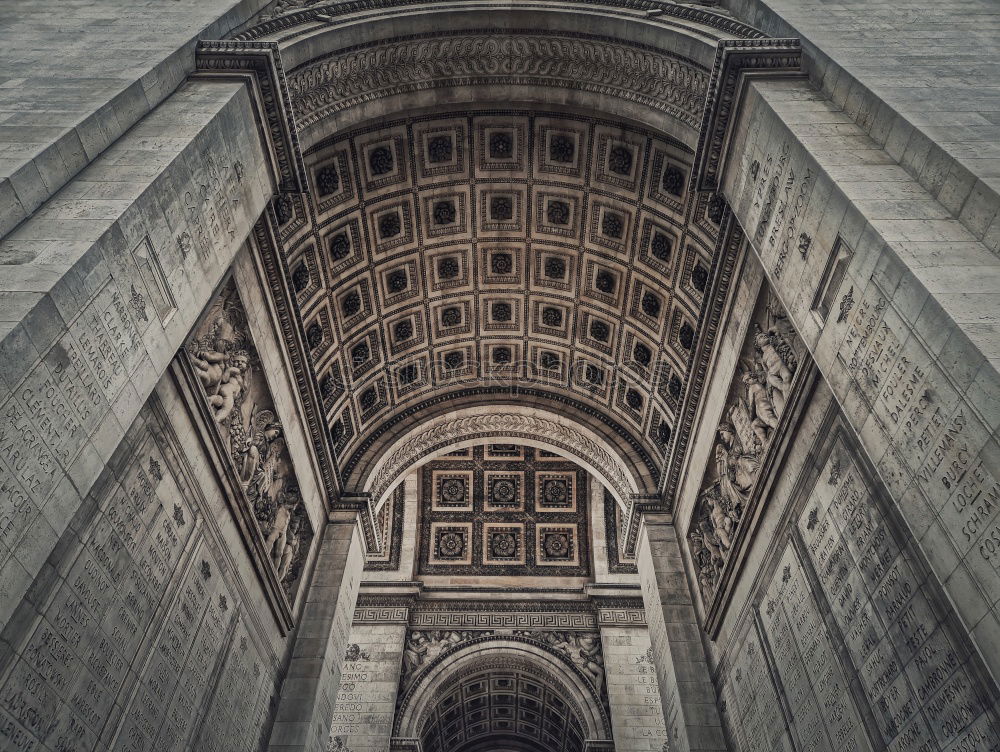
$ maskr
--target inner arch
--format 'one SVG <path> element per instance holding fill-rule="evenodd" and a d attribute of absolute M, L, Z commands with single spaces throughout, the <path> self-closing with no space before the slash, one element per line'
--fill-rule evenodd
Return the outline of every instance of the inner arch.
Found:
<path fill-rule="evenodd" d="M 491 441 L 513 440 L 521 444 L 549 450 L 571 458 L 601 480 L 623 508 L 627 507 L 628 497 L 639 492 L 640 488 L 626 461 L 613 446 L 593 431 L 575 421 L 552 412 L 513 405 L 499 407 L 480 406 L 446 414 L 418 425 L 396 440 L 380 458 L 367 477 L 364 488 L 377 508 L 404 476 L 435 458 L 455 450 Z"/>

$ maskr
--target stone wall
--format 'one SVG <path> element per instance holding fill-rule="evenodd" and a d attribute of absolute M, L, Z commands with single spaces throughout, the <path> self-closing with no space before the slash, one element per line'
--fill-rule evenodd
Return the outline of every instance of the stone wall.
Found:
<path fill-rule="evenodd" d="M 777 538 L 761 544 L 760 565 L 745 575 L 753 584 L 746 601 L 734 602 L 717 669 L 727 729 L 737 750 L 780 748 L 793 740 L 796 747 L 812 740 L 823 749 L 987 749 L 1000 731 L 995 710 L 997 690 L 981 658 L 912 538 L 850 434 L 835 404 L 831 405 L 811 447 L 807 442 L 795 451 L 805 457 L 800 473 L 769 500 L 775 507 L 770 513 L 783 519 Z M 830 398 L 821 390 L 816 411 Z"/>
<path fill-rule="evenodd" d="M 76 513 L 4 630 L 0 691 L 1 732 L 5 749 L 125 750 L 182 749 L 215 750 L 254 749 L 261 741 L 280 664 L 281 636 L 268 612 L 258 610 L 256 584 L 245 579 L 246 563 L 231 523 L 222 518 L 227 506 L 217 487 L 203 481 L 204 458 L 197 445 L 178 441 L 176 395 L 166 381 L 143 408 L 92 491 Z"/>
<path fill-rule="evenodd" d="M 784 439 L 774 460 L 764 466 L 758 515 L 746 518 L 727 561 L 734 575 L 717 624 L 708 629 L 710 662 L 728 741 L 735 750 L 780 749 L 988 749 L 1000 732 L 996 712 L 997 686 L 987 667 L 989 651 L 954 608 L 932 565 L 938 552 L 926 549 L 915 535 L 904 504 L 894 499 L 851 421 L 822 376 L 812 385 L 806 383 L 802 405 L 790 408 Z M 736 286 L 724 337 L 740 342 L 761 291 L 770 286 L 751 248 Z M 718 410 L 706 409 L 702 415 L 691 454 L 704 466 L 715 459 L 708 450 L 717 440 Z M 679 511 L 681 530 L 687 535 L 700 486 L 696 464 L 683 485 Z M 720 358 L 706 393 L 709 399 L 726 394 L 736 364 Z M 695 582 L 694 545 L 685 550 L 700 620 L 705 625 L 714 602 Z M 650 618 L 655 648 L 660 627 Z"/>
<path fill-rule="evenodd" d="M 272 191 L 246 90 L 238 84 L 199 82 L 186 85 L 81 173 L 37 213 L 0 242 L 0 253 L 24 263 L 5 265 L 0 292 L 7 322 L 0 329 L 0 379 L 4 395 L 0 405 L 0 520 L 0 578 L 6 585 L 0 595 L 0 625 L 6 622 L 94 484 L 240 248 Z"/>
<path fill-rule="evenodd" d="M 664 721 L 655 667 L 651 658 L 651 646 L 647 628 L 614 626 L 601 628 L 608 698 L 616 750 L 634 752 L 652 751 L 661 752 L 666 748 L 668 738 Z"/>
<path fill-rule="evenodd" d="M 766 275 L 843 410 L 845 418 L 965 624 L 979 642 L 994 644 L 1000 631 L 998 565 L 994 538 L 1000 506 L 996 503 L 997 429 L 1000 424 L 994 326 L 982 323 L 990 320 L 998 269 L 997 259 L 907 173 L 851 123 L 836 123 L 839 114 L 804 82 L 753 84 L 747 98 L 724 185 L 738 219 L 750 235 Z M 995 676 L 1000 668 L 1000 657 L 992 650 L 983 653 Z"/>
<path fill-rule="evenodd" d="M 406 628 L 404 623 L 393 624 L 355 623 L 351 630 L 348 647 L 341 665 L 342 677 L 330 733 L 329 749 L 356 752 L 388 752 L 390 743 Z"/>

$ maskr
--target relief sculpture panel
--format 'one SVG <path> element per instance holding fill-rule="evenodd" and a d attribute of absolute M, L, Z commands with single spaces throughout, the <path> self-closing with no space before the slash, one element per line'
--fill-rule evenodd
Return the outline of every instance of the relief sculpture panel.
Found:
<path fill-rule="evenodd" d="M 231 500 L 235 514 L 249 520 L 259 536 L 259 545 L 250 545 L 251 552 L 264 559 L 279 581 L 289 602 L 293 602 L 313 534 L 269 386 L 266 380 L 263 365 L 254 343 L 245 311 L 234 282 L 231 278 L 222 288 L 193 332 L 187 347 L 188 357 L 201 388 L 208 412 L 221 439 L 225 455 L 223 460 L 233 472 L 239 489 L 239 498 Z"/>
<path fill-rule="evenodd" d="M 778 300 L 766 289 L 759 296 L 730 387 L 722 417 L 718 426 L 711 460 L 706 470 L 688 534 L 688 541 L 706 611 L 710 611 L 723 582 L 727 567 L 745 537 L 745 521 L 752 516 L 760 495 L 759 482 L 775 437 L 781 433 L 782 419 L 798 385 L 804 349 Z"/>

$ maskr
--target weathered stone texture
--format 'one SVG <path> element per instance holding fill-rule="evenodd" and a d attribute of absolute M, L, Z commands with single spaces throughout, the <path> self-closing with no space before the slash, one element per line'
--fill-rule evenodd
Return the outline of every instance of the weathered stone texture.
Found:
<path fill-rule="evenodd" d="M 800 37 L 805 54 L 805 67 L 811 79 L 842 113 L 893 158 L 974 235 L 996 253 L 1000 252 L 1000 126 L 1000 97 L 994 85 L 1000 71 L 997 40 L 1000 20 L 993 0 L 951 0 L 934 4 L 911 0 L 840 0 L 834 4 L 815 0 L 723 0 L 722 5 L 744 20 L 777 37 Z"/>
<path fill-rule="evenodd" d="M 649 635 L 646 627 L 602 627 L 601 634 L 606 673 L 607 689 L 616 749 L 621 750 L 662 752 L 667 736 Z"/>
<path fill-rule="evenodd" d="M 281 700 L 277 710 L 268 748 L 271 752 L 322 752 L 326 747 L 335 716 L 336 699 L 343 672 L 342 663 L 348 646 L 355 604 L 363 568 L 363 545 L 353 512 L 335 515 L 325 529 L 295 640 L 291 661 L 281 689 Z"/>
<path fill-rule="evenodd" d="M 330 733 L 331 747 L 338 750 L 337 743 L 354 752 L 383 752 L 388 749 L 391 737 L 406 629 L 406 624 L 365 624 L 356 624 L 351 630 L 348 644 L 341 667 L 341 681 Z"/>
<path fill-rule="evenodd" d="M 246 582 L 240 580 L 240 552 L 224 543 L 226 534 L 215 520 L 217 507 L 224 506 L 215 487 L 202 484 L 196 468 L 205 461 L 198 444 L 181 445 L 175 427 L 185 428 L 180 413 L 169 417 L 156 396 L 141 411 L 98 482 L 64 530 L 44 566 L 0 636 L 0 745 L 5 749 L 144 750 L 224 750 L 256 747 L 264 727 L 278 667 L 271 642 L 275 627 L 256 613 Z"/>
<path fill-rule="evenodd" d="M 0 624 L 6 621 L 45 558 L 95 481 L 241 246 L 253 219 L 260 213 L 271 190 L 245 89 L 235 84 L 199 83 L 187 85 L 69 184 L 45 208 L 0 243 L 0 253 L 17 262 L 4 267 L 0 296 L 3 313 L 0 377 L 6 396 L 0 407 L 0 465 L 3 508 L 8 512 L 0 552 L 0 578 L 7 584 L 0 602 Z"/>
<path fill-rule="evenodd" d="M 0 182 L 0 238 L 10 231 L 168 96 L 184 81 L 194 68 L 194 46 L 198 39 L 219 39 L 250 18 L 267 0 L 176 0 L 166 3 L 141 0 L 125 4 L 111 0 L 35 0 L 8 4 L 0 20 Z"/>
<path fill-rule="evenodd" d="M 699 622 L 694 609 L 674 526 L 661 515 L 648 515 L 644 518 L 637 554 L 640 581 L 667 732 L 672 740 L 671 748 L 682 750 L 726 750 L 726 745 L 716 705 L 716 696 L 701 640 Z"/>
<path fill-rule="evenodd" d="M 851 124 L 842 125 L 840 135 L 810 136 L 819 126 L 803 123 L 803 104 L 827 116 L 831 109 L 802 83 L 758 84 L 750 91 L 724 188 L 741 222 L 752 237 L 769 280 L 785 306 L 912 531 L 970 630 L 988 644 L 1000 631 L 998 567 L 992 538 L 999 507 L 996 502 L 997 430 L 1000 425 L 997 332 L 994 323 L 995 289 L 1000 289 L 1000 264 L 958 221 L 934 214 L 936 205 L 920 186 Z M 845 247 L 854 251 L 842 279 L 832 279 L 827 311 L 821 311 L 821 287 L 830 276 L 829 257 Z M 797 246 L 802 234 L 812 239 L 805 254 Z M 999 666 L 995 650 L 985 656 L 995 672 Z M 960 279 L 975 280 L 964 291 Z"/>

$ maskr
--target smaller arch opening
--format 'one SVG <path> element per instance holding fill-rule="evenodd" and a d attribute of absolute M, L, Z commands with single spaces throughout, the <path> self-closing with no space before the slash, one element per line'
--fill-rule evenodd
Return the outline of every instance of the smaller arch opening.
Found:
<path fill-rule="evenodd" d="M 436 702 L 428 709 L 421 733 L 422 750 L 430 752 L 583 752 L 586 735 L 586 727 L 560 683 L 550 678 L 543 670 L 522 667 L 508 669 L 482 668 L 452 678 L 441 686 Z"/>

